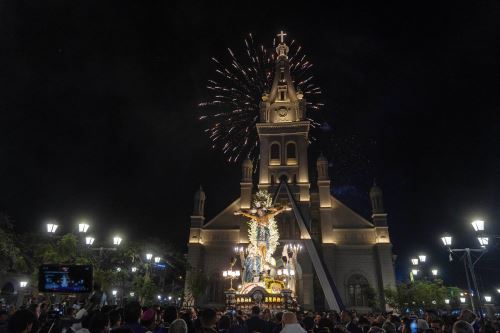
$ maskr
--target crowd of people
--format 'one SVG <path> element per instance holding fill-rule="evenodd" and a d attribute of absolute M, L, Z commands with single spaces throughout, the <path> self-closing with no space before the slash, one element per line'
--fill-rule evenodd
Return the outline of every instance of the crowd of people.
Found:
<path fill-rule="evenodd" d="M 180 310 L 173 306 L 161 307 L 162 306 L 143 307 L 137 302 L 133 301 L 126 304 L 123 308 L 115 306 L 103 306 L 98 308 L 74 305 L 65 309 L 63 314 L 58 308 L 50 307 L 46 304 L 32 304 L 15 311 L 0 311 L 0 333 L 491 333 L 500 332 L 500 322 L 497 318 L 492 320 L 485 318 L 480 320 L 471 310 L 463 309 L 459 316 L 439 315 L 435 312 L 429 310 L 422 316 L 409 315 L 401 316 L 393 313 L 360 315 L 353 311 L 307 312 L 278 311 L 274 312 L 254 306 L 249 313 L 237 310 L 219 311 L 209 308 L 198 311 L 192 308 Z"/>

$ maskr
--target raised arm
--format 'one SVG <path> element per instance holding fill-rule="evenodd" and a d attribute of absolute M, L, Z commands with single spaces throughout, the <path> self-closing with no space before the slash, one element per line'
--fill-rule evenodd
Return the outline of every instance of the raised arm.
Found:
<path fill-rule="evenodd" d="M 235 213 L 234 211 L 234 215 L 240 215 L 253 219 L 255 219 L 255 216 L 247 213 L 243 211 L 236 211 Z"/>

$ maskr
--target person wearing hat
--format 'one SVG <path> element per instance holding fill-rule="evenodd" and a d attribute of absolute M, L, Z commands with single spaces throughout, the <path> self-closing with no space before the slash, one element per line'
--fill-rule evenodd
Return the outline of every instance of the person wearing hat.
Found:
<path fill-rule="evenodd" d="M 156 317 L 156 313 L 154 309 L 150 308 L 143 312 L 141 319 L 141 324 L 144 328 L 146 332 L 147 333 L 152 333 L 155 331 L 156 327 L 156 323 L 155 319 Z"/>

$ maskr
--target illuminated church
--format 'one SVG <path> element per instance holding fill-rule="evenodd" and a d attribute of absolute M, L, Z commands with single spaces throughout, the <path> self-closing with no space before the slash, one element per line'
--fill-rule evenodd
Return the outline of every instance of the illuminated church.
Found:
<path fill-rule="evenodd" d="M 365 219 L 331 195 L 331 183 L 328 173 L 328 160 L 320 155 L 316 163 L 317 180 L 313 185 L 308 167 L 308 137 L 311 123 L 306 119 L 306 101 L 302 92 L 295 89 L 290 73 L 287 46 L 282 39 L 276 50 L 277 54 L 274 79 L 270 92 L 261 96 L 260 121 L 257 126 L 260 143 L 260 159 L 258 169 L 258 180 L 256 184 L 251 180 L 255 167 L 249 159 L 242 163 L 241 195 L 211 220 L 206 221 L 204 216 L 205 194 L 201 189 L 195 194 L 188 244 L 188 263 L 192 270 L 187 272 L 186 290 L 189 295 L 189 281 L 195 269 L 208 278 L 208 288 L 197 300 L 197 305 L 224 306 L 225 294 L 230 282 L 221 273 L 228 268 L 235 249 L 249 244 L 248 219 L 235 215 L 235 211 L 251 209 L 254 195 L 258 190 L 266 190 L 273 195 L 276 203 L 295 208 L 284 212 L 276 217 L 280 245 L 276 253 L 280 253 L 285 244 L 301 244 L 302 251 L 296 256 L 301 273 L 295 276 L 294 290 L 297 302 L 305 309 L 337 309 L 348 308 L 366 312 L 375 304 L 383 306 L 383 289 L 395 285 L 393 256 L 381 189 L 375 185 L 370 190 L 372 213 L 371 221 Z M 242 269 L 241 263 L 236 263 L 234 269 Z"/>

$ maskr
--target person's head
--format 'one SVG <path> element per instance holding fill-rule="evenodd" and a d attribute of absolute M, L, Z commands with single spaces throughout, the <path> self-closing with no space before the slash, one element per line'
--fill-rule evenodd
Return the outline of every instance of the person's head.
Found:
<path fill-rule="evenodd" d="M 89 329 L 90 333 L 104 333 L 109 332 L 109 316 L 103 312 L 97 311 L 92 316 L 89 323 Z"/>
<path fill-rule="evenodd" d="M 476 318 L 476 316 L 471 310 L 467 309 L 463 309 L 461 312 L 460 316 L 457 318 L 460 320 L 467 321 L 465 322 L 472 323 Z"/>
<path fill-rule="evenodd" d="M 214 309 L 210 308 L 205 308 L 201 314 L 201 319 L 200 317 L 201 323 L 204 327 L 214 327 L 217 321 L 217 313 Z"/>
<path fill-rule="evenodd" d="M 231 318 L 227 315 L 222 315 L 218 323 L 218 328 L 222 330 L 229 330 L 229 329 L 231 325 Z"/>
<path fill-rule="evenodd" d="M 257 306 L 253 306 L 251 309 L 251 314 L 254 316 L 258 316 L 260 313 L 260 308 Z"/>
<path fill-rule="evenodd" d="M 278 323 L 282 323 L 282 320 L 283 312 L 280 311 L 276 313 L 275 316 L 275 322 Z"/>
<path fill-rule="evenodd" d="M 37 319 L 34 313 L 31 311 L 24 309 L 15 312 L 8 320 L 8 333 L 26 333 L 30 331 L 34 323 Z"/>
<path fill-rule="evenodd" d="M 396 329 L 395 325 L 391 322 L 390 321 L 386 321 L 382 326 L 386 333 L 396 333 Z"/>
<path fill-rule="evenodd" d="M 303 326 L 306 331 L 312 331 L 314 328 L 314 324 L 315 324 L 314 320 L 312 316 L 306 316 L 303 321 Z"/>
<path fill-rule="evenodd" d="M 474 333 L 474 329 L 471 324 L 464 320 L 458 320 L 458 321 L 454 323 L 452 331 L 454 333 Z"/>
<path fill-rule="evenodd" d="M 268 321 L 271 320 L 272 314 L 271 316 L 271 312 L 269 308 L 265 308 L 262 313 L 263 320 L 264 319 Z"/>
<path fill-rule="evenodd" d="M 7 311 L 5 310 L 1 310 L 0 313 L 0 323 L 3 323 L 7 321 L 9 315 Z"/>
<path fill-rule="evenodd" d="M 435 333 L 442 333 L 442 330 L 443 324 L 440 320 L 436 319 L 435 319 L 430 322 L 430 327 L 433 331 Z"/>
<path fill-rule="evenodd" d="M 35 315 L 38 320 L 39 317 L 41 312 L 40 308 L 40 304 L 36 303 L 33 303 L 29 305 L 28 309 Z"/>
<path fill-rule="evenodd" d="M 164 315 L 164 321 L 169 324 L 171 323 L 178 318 L 178 314 L 177 309 L 175 306 L 169 306 L 165 308 Z"/>
<path fill-rule="evenodd" d="M 124 322 L 127 323 L 138 323 L 142 313 L 142 309 L 140 303 L 136 301 L 132 301 L 132 302 L 126 304 L 124 308 Z"/>
<path fill-rule="evenodd" d="M 169 328 L 168 333 L 187 333 L 188 330 L 186 322 L 182 319 L 175 319 L 171 324 Z"/>
<path fill-rule="evenodd" d="M 154 310 L 150 308 L 143 312 L 142 316 L 141 317 L 141 325 L 145 327 L 149 330 L 154 330 L 152 329 L 155 325 L 155 320 L 156 314 L 155 310 Z"/>
<path fill-rule="evenodd" d="M 121 326 L 121 319 L 122 321 L 121 315 L 119 310 L 115 309 L 109 312 L 110 324 L 111 328 L 115 328 Z"/>
<path fill-rule="evenodd" d="M 284 312 L 282 317 L 282 321 L 283 325 L 294 324 L 298 323 L 297 322 L 297 318 L 295 314 L 296 313 L 290 312 Z"/>
<path fill-rule="evenodd" d="M 375 326 L 371 326 L 369 330 L 368 329 L 368 333 L 385 333 L 384 329 L 380 328 L 382 327 Z"/>
<path fill-rule="evenodd" d="M 320 317 L 322 318 L 317 322 L 318 328 L 328 328 L 329 330 L 333 329 L 333 324 L 331 320 L 325 317 Z"/>
<path fill-rule="evenodd" d="M 351 312 L 347 310 L 343 310 L 340 317 L 342 323 L 348 323 L 348 322 L 352 321 L 353 316 Z"/>

